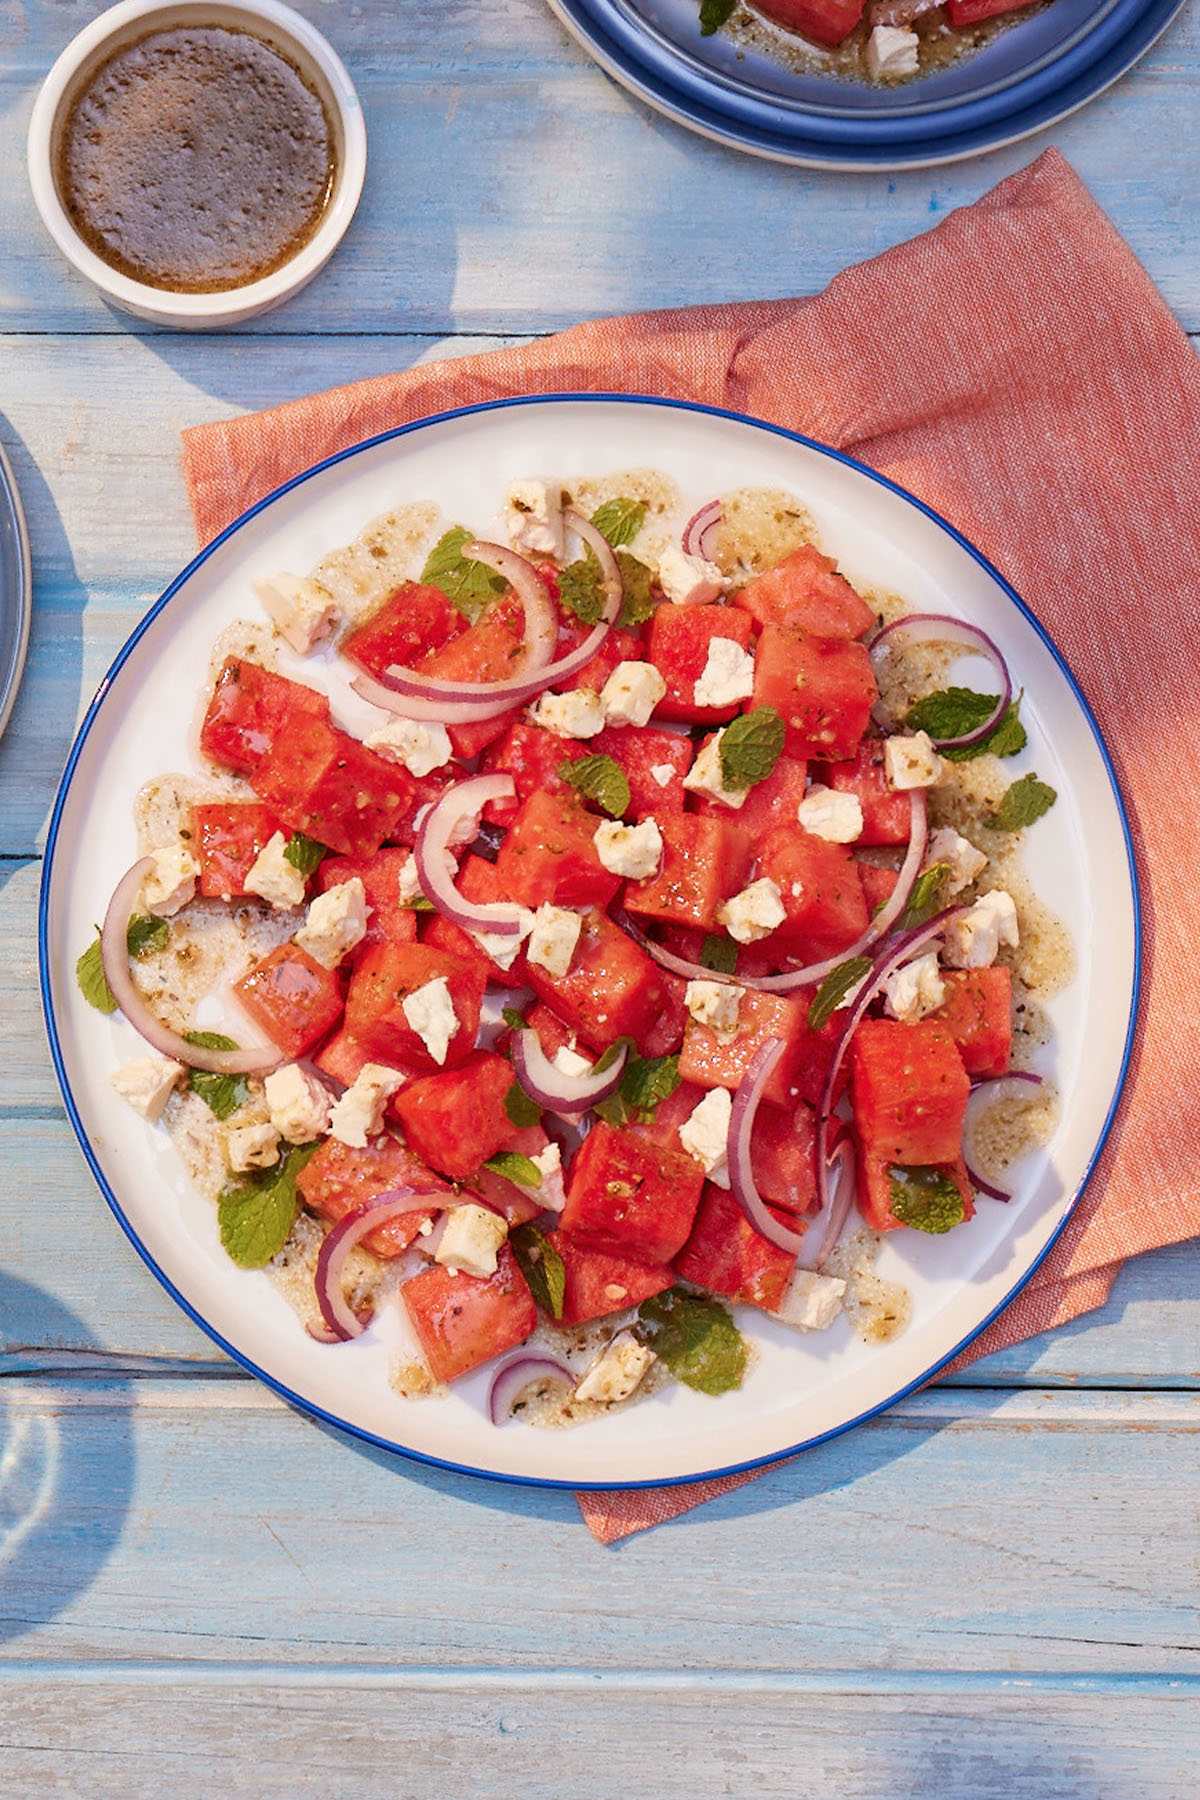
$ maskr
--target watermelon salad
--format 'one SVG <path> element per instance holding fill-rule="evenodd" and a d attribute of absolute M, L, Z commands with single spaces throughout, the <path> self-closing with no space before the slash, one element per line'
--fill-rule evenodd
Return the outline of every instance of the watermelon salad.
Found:
<path fill-rule="evenodd" d="M 235 1264 L 284 1274 L 309 1332 L 333 1355 L 394 1312 L 426 1392 L 493 1364 L 488 1403 L 497 1425 L 549 1395 L 569 1420 L 617 1406 L 673 1377 L 711 1394 L 738 1387 L 749 1364 L 756 1316 L 806 1332 L 830 1330 L 853 1300 L 848 1235 L 969 1231 L 976 1208 L 1009 1195 L 967 1162 L 964 1135 L 974 1096 L 1036 1089 L 1039 1076 L 1013 1066 L 1014 970 L 1023 914 L 993 871 L 1056 797 L 1034 772 L 1001 781 L 974 835 L 946 822 L 964 775 L 1024 748 L 1019 701 L 1000 650 L 976 625 L 945 615 L 883 610 L 820 550 L 799 507 L 788 548 L 746 558 L 730 500 L 711 500 L 680 529 L 662 502 L 614 491 L 598 506 L 546 479 L 514 482 L 491 538 L 454 525 L 355 610 L 322 575 L 273 574 L 255 585 L 268 621 L 253 648 L 215 656 L 197 735 L 202 768 L 164 836 L 161 813 L 142 807 L 141 848 L 77 967 L 83 994 L 147 1040 L 111 1077 L 124 1101 L 209 1157 L 221 1242 Z M 203 1029 L 181 971 L 211 962 L 216 941 L 223 1030 Z M 985 659 L 993 692 L 946 680 L 961 655 Z"/>
<path fill-rule="evenodd" d="M 759 13 L 789 35 L 786 42 L 812 48 L 809 65 L 888 87 L 959 61 L 1020 15 L 1029 13 L 1047 0 L 748 0 L 745 8 L 736 0 L 699 0 L 699 31 L 705 37 L 727 27 L 737 40 L 765 47 L 754 16 Z"/>

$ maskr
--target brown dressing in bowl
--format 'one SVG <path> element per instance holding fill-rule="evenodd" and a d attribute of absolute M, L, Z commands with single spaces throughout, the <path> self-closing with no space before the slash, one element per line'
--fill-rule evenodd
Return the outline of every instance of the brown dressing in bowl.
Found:
<path fill-rule="evenodd" d="M 169 292 L 200 293 L 240 288 L 281 268 L 313 237 L 328 204 L 337 170 L 335 133 L 322 98 L 296 66 L 269 43 L 244 30 L 218 25 L 183 25 L 154 32 L 117 50 L 98 67 L 73 101 L 58 139 L 56 179 L 63 206 L 80 236 L 103 261 L 133 279 Z"/>

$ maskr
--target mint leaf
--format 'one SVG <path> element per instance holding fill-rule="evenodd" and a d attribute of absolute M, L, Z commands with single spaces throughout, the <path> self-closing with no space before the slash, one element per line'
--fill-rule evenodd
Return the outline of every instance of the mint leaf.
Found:
<path fill-rule="evenodd" d="M 675 1377 L 691 1388 L 716 1396 L 740 1387 L 747 1365 L 747 1347 L 728 1310 L 714 1299 L 676 1287 L 645 1300 L 639 1308 L 639 1316 L 653 1350 Z"/>
<path fill-rule="evenodd" d="M 445 533 L 429 552 L 421 577 L 423 583 L 439 588 L 464 616 L 473 622 L 493 597 L 505 591 L 507 582 L 484 564 L 464 557 L 462 548 L 476 535 L 465 527 L 457 525 Z"/>
<path fill-rule="evenodd" d="M 435 910 L 433 903 L 424 894 L 418 893 L 401 902 L 402 909 L 424 912 Z"/>
<path fill-rule="evenodd" d="M 205 1102 L 218 1120 L 225 1120 L 245 1102 L 249 1095 L 249 1086 L 244 1076 L 218 1073 L 192 1069 L 188 1073 L 188 1087 Z M 221 1033 L 202 1031 L 191 1031 L 185 1034 L 185 1041 L 199 1048 L 218 1050 L 233 1050 L 238 1047 L 235 1041 Z"/>
<path fill-rule="evenodd" d="M 850 958 L 838 965 L 825 977 L 810 1005 L 808 1016 L 809 1028 L 820 1031 L 846 996 L 871 969 L 872 963 L 870 957 L 859 956 Z"/>
<path fill-rule="evenodd" d="M 1009 786 L 988 822 L 993 829 L 1006 832 L 1016 831 L 1032 824 L 1051 808 L 1057 797 L 1057 791 L 1030 772 Z"/>
<path fill-rule="evenodd" d="M 622 1049 L 627 1051 L 628 1057 L 636 1054 L 635 1040 L 629 1036 L 621 1036 L 605 1049 L 593 1065 L 591 1073 L 603 1073 L 614 1065 Z"/>
<path fill-rule="evenodd" d="M 327 847 L 302 832 L 293 832 L 286 843 L 283 853 L 285 859 L 306 877 L 311 876 L 329 852 Z"/>
<path fill-rule="evenodd" d="M 599 563 L 590 550 L 585 557 L 564 567 L 558 574 L 559 597 L 562 604 L 585 624 L 594 625 L 599 621 L 605 603 Z"/>
<path fill-rule="evenodd" d="M 239 1047 L 236 1041 L 222 1033 L 202 1030 L 193 1030 L 184 1034 L 186 1042 L 198 1048 L 219 1051 L 232 1051 Z"/>
<path fill-rule="evenodd" d="M 736 8 L 737 0 L 700 0 L 699 16 L 701 36 L 713 35 L 726 23 Z"/>
<path fill-rule="evenodd" d="M 506 1094 L 504 1104 L 506 1114 L 511 1123 L 518 1128 L 524 1128 L 538 1124 L 542 1115 L 542 1107 L 528 1095 L 517 1080 L 514 1080 Z"/>
<path fill-rule="evenodd" d="M 783 749 L 785 738 L 785 725 L 780 715 L 773 707 L 763 706 L 742 714 L 723 730 L 719 742 L 719 753 L 724 787 L 736 790 L 746 789 L 771 774 Z"/>
<path fill-rule="evenodd" d="M 222 1246 L 240 1268 L 263 1268 L 285 1245 L 299 1210 L 296 1178 L 319 1146 L 315 1143 L 291 1148 L 276 1167 L 255 1178 L 228 1184 L 218 1198 L 218 1221 Z"/>
<path fill-rule="evenodd" d="M 925 923 L 932 917 L 940 905 L 943 886 L 949 871 L 949 865 L 945 863 L 935 863 L 921 873 L 914 884 L 900 922 L 900 928 L 907 929 Z"/>
<path fill-rule="evenodd" d="M 623 599 L 617 623 L 626 628 L 641 626 L 651 618 L 657 606 L 653 596 L 654 571 L 630 553 L 622 549 L 617 552 L 617 560 L 622 577 Z"/>
<path fill-rule="evenodd" d="M 645 520 L 647 509 L 646 502 L 623 497 L 619 497 L 602 503 L 591 516 L 591 523 L 614 549 L 631 543 L 640 530 Z"/>
<path fill-rule="evenodd" d="M 567 760 L 560 764 L 557 772 L 561 778 L 613 818 L 620 818 L 631 804 L 631 792 L 628 778 L 621 767 L 612 757 L 605 754 L 590 754 L 574 760 Z"/>
<path fill-rule="evenodd" d="M 535 1224 L 526 1223 L 509 1234 L 514 1254 L 537 1305 L 554 1319 L 561 1319 L 565 1295 L 566 1273 L 563 1259 L 545 1234 Z"/>
<path fill-rule="evenodd" d="M 626 1108 L 642 1123 L 652 1122 L 658 1104 L 671 1096 L 680 1085 L 679 1062 L 678 1054 L 646 1059 L 632 1054 L 623 1072 L 619 1091 Z"/>
<path fill-rule="evenodd" d="M 977 729 L 992 715 L 999 697 L 960 687 L 950 687 L 925 696 L 910 708 L 905 719 L 906 728 L 915 731 L 924 730 L 934 739 L 958 737 Z M 1013 755 L 1025 747 L 1027 736 L 1018 716 L 1019 700 L 1012 702 L 989 735 L 975 744 L 939 751 L 947 759 L 958 762 L 971 760 L 987 752 L 1002 756 Z"/>
<path fill-rule="evenodd" d="M 484 1166 L 501 1177 L 525 1188 L 535 1189 L 541 1186 L 541 1172 L 531 1158 L 521 1153 L 512 1151 L 501 1151 L 486 1160 Z"/>
<path fill-rule="evenodd" d="M 511 1029 L 517 1031 L 528 1028 L 528 1022 L 523 1014 L 516 1007 L 506 1006 L 501 1009 L 504 1023 Z"/>
<path fill-rule="evenodd" d="M 94 941 L 77 960 L 75 972 L 78 986 L 85 1000 L 98 1011 L 109 1016 L 117 1010 L 117 1003 L 111 991 L 104 973 L 100 945 L 100 936 L 98 931 Z"/>
<path fill-rule="evenodd" d="M 890 1207 L 893 1217 L 905 1224 L 930 1234 L 944 1234 L 962 1221 L 965 1213 L 963 1197 L 956 1183 L 938 1166 L 897 1166 L 889 1168 L 891 1194 Z"/>
<path fill-rule="evenodd" d="M 700 949 L 699 961 L 702 966 L 713 971 L 731 974 L 736 971 L 738 946 L 735 941 L 723 933 L 707 934 Z"/>
<path fill-rule="evenodd" d="M 127 946 L 129 954 L 136 959 L 143 959 L 166 948 L 169 941 L 170 929 L 166 919 L 152 915 L 136 915 L 131 918 L 127 931 Z"/>

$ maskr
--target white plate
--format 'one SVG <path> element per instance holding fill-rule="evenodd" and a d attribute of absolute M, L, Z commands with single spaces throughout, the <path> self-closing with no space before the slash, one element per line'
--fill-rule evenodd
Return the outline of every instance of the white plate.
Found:
<path fill-rule="evenodd" d="M 588 395 L 514 401 L 450 413 L 369 441 L 297 478 L 233 525 L 177 578 L 125 645 L 85 719 L 63 777 L 46 849 L 40 928 L 42 988 L 51 1045 L 68 1113 L 106 1198 L 139 1253 L 188 1313 L 235 1358 L 294 1402 L 362 1436 L 407 1454 L 495 1478 L 583 1486 L 656 1484 L 710 1475 L 778 1458 L 874 1414 L 935 1372 L 990 1320 L 1046 1254 L 1091 1171 L 1111 1121 L 1125 1069 L 1138 973 L 1137 905 L 1128 835 L 1111 765 L 1096 725 L 1059 652 L 995 570 L 927 507 L 839 454 L 749 418 L 667 401 Z M 153 773 L 192 767 L 191 700 L 219 629 L 253 609 L 251 578 L 284 567 L 302 570 L 402 499 L 435 499 L 449 516 L 480 524 L 493 516 L 504 483 L 535 468 L 571 477 L 647 464 L 673 475 L 689 505 L 739 485 L 786 486 L 800 496 L 850 577 L 901 591 L 916 609 L 953 612 L 979 622 L 998 640 L 1023 690 L 1030 746 L 1012 769 L 1035 768 L 1059 790 L 1058 805 L 1029 837 L 1028 866 L 1040 893 L 1073 927 L 1080 965 L 1074 982 L 1051 1005 L 1055 1041 L 1045 1060 L 1065 1099 L 1052 1144 L 1022 1162 L 1011 1206 L 983 1201 L 971 1227 L 939 1239 L 903 1232 L 888 1237 L 880 1269 L 912 1287 L 914 1322 L 893 1345 L 866 1347 L 842 1321 L 829 1332 L 804 1339 L 748 1310 L 742 1320 L 761 1351 L 742 1391 L 715 1401 L 677 1385 L 628 1410 L 563 1433 L 488 1424 L 484 1412 L 489 1370 L 460 1383 L 447 1400 L 404 1402 L 387 1387 L 387 1321 L 356 1344 L 331 1349 L 310 1341 L 265 1274 L 238 1271 L 219 1248 L 213 1207 L 193 1191 L 170 1146 L 111 1095 L 109 1071 L 138 1047 L 130 1027 L 92 1011 L 77 993 L 72 968 L 117 880 L 136 854 L 130 802 Z"/>

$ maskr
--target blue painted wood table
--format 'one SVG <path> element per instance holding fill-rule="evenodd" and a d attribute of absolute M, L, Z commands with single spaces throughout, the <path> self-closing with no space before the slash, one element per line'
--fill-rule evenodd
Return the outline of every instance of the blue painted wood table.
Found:
<path fill-rule="evenodd" d="M 925 227 L 1030 158 L 1038 143 L 943 171 L 834 178 L 738 159 L 642 111 L 591 66 L 536 0 L 455 0 L 447 6 L 301 3 L 347 58 L 366 106 L 372 158 L 363 208 L 340 255 L 298 302 L 238 334 L 196 339 L 142 330 L 110 313 L 64 269 L 36 221 L 19 165 L 32 94 L 54 54 L 96 8 L 85 0 L 8 0 L 0 9 L 0 427 L 31 513 L 37 609 L 28 675 L 0 760 L 0 1642 L 0 1794 L 518 1795 L 544 1799 L 728 1794 L 1180 1800 L 1200 1767 L 1200 1640 L 1195 1609 L 1200 1254 L 1184 1246 L 1127 1268 L 1103 1314 L 980 1364 L 721 1502 L 609 1551 L 591 1541 L 569 1495 L 498 1489 L 391 1462 L 301 1418 L 223 1361 L 160 1291 L 119 1235 L 83 1166 L 57 1102 L 35 997 L 34 912 L 42 828 L 77 717 L 122 638 L 193 546 L 176 463 L 179 427 L 414 361 L 532 335 L 607 310 L 816 290 L 840 268 Z M 1200 244 L 1195 229 L 1195 151 L 1200 102 L 1200 7 L 1192 6 L 1130 79 L 1054 133 L 1190 330 L 1200 329 Z"/>

